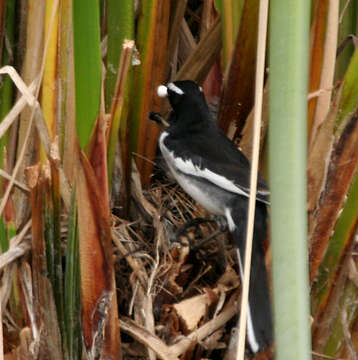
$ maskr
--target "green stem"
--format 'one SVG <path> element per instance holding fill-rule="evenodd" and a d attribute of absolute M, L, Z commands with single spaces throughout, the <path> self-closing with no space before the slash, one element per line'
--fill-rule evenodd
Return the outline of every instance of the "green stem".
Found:
<path fill-rule="evenodd" d="M 271 210 L 271 221 L 272 241 L 275 339 L 276 359 L 281 360 L 285 359 L 302 360 L 311 358 L 309 318 L 309 301 L 306 206 L 306 139 L 309 26 L 310 2 L 305 0 L 272 0 L 270 4 L 270 127 L 269 132 L 270 154 Z"/>

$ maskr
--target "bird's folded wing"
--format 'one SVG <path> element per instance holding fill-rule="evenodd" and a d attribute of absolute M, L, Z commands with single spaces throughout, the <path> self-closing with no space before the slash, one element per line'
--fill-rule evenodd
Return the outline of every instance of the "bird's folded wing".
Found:
<path fill-rule="evenodd" d="M 173 140 L 168 139 L 164 139 L 164 144 L 167 149 L 171 164 L 179 171 L 188 175 L 203 178 L 212 183 L 228 191 L 249 197 L 250 189 L 250 165 L 247 159 L 228 139 L 220 137 L 216 139 L 218 141 L 209 142 L 205 139 L 196 138 L 194 141 L 190 139 Z M 257 186 L 257 200 L 269 204 L 269 191 L 265 182 L 259 174 Z"/>

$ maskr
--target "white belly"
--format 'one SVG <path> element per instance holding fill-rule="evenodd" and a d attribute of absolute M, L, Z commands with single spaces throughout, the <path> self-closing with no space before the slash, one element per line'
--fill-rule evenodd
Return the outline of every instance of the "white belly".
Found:
<path fill-rule="evenodd" d="M 164 132 L 160 135 L 159 142 L 161 151 L 172 174 L 179 184 L 184 190 L 188 194 L 201 205 L 212 214 L 221 215 L 225 215 L 225 210 L 222 200 L 221 192 L 215 184 L 212 184 L 208 181 L 204 179 L 204 186 L 200 179 L 194 176 L 186 174 L 177 170 L 174 165 L 172 157 L 168 150 L 164 144 L 164 140 L 168 133 Z"/>
<path fill-rule="evenodd" d="M 185 175 L 186 174 L 179 173 L 169 166 L 171 172 L 179 184 L 184 190 L 187 193 L 202 206 L 208 211 L 213 214 L 220 215 L 225 215 L 225 210 L 224 212 L 223 204 L 220 203 L 219 199 L 215 199 L 210 191 L 203 190 L 202 188 L 198 186 L 197 182 L 193 177 Z"/>

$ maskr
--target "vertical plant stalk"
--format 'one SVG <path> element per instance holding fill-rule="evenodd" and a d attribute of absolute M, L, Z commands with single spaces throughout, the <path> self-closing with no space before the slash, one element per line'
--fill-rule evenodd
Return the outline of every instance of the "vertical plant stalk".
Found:
<path fill-rule="evenodd" d="M 330 162 L 327 170 L 326 181 L 322 185 L 322 192 L 314 214 L 310 215 L 311 220 L 310 229 L 311 236 L 310 241 L 311 248 L 310 257 L 311 281 L 315 278 L 317 271 L 327 249 L 331 235 L 342 208 L 345 202 L 345 198 L 357 167 L 357 163 L 358 149 L 357 151 L 358 135 L 357 125 L 358 113 L 357 101 L 358 99 L 358 51 L 356 51 L 352 59 L 345 75 L 335 119 L 333 125 L 332 154 L 330 154 Z M 323 126 L 321 132 L 326 130 Z"/>
<path fill-rule="evenodd" d="M 334 142 L 334 129 L 335 121 L 339 111 L 339 103 L 341 96 L 343 86 L 340 86 L 335 95 L 332 101 L 330 110 L 324 122 L 318 131 L 308 155 L 307 175 L 308 187 L 308 214 L 309 238 L 312 234 L 315 211 L 319 205 L 319 199 L 324 188 L 326 180 L 329 163 Z"/>
<path fill-rule="evenodd" d="M 119 134 L 118 134 L 121 123 L 121 118 L 123 122 L 123 110 L 125 98 L 125 88 L 129 74 L 133 50 L 134 48 L 134 41 L 125 40 L 123 44 L 123 49 L 117 73 L 117 78 L 116 82 L 110 110 L 110 115 L 107 134 L 108 148 L 108 172 L 109 184 L 110 186 L 113 173 L 115 152 L 118 141 Z M 124 135 L 122 136 L 120 146 L 121 146 L 122 162 L 122 170 L 128 169 L 128 155 L 126 157 L 128 144 Z M 127 175 L 123 174 L 124 178 Z"/>
<path fill-rule="evenodd" d="M 106 72 L 105 93 L 106 113 L 110 110 L 113 99 L 117 77 L 118 77 L 117 72 L 120 61 L 120 59 L 123 49 L 123 43 L 125 39 L 130 40 L 134 40 L 134 4 L 132 0 L 107 0 L 107 16 L 108 18 L 107 23 L 108 45 L 106 60 Z"/>
<path fill-rule="evenodd" d="M 137 45 L 141 56 L 141 65 L 135 69 L 133 91 L 137 94 L 132 98 L 131 117 L 133 125 L 131 131 L 131 147 L 137 151 L 141 156 L 137 161 L 138 170 L 141 174 L 142 180 L 145 184 L 149 181 L 152 171 L 153 164 L 145 160 L 145 158 L 153 158 L 155 154 L 157 143 L 158 128 L 148 120 L 148 114 L 150 110 L 156 111 L 160 110 L 160 99 L 156 96 L 155 91 L 156 87 L 162 83 L 164 79 L 166 62 L 166 48 L 168 32 L 169 18 L 170 2 L 163 0 L 155 1 L 149 0 L 142 3 L 142 13 L 138 23 Z"/>
<path fill-rule="evenodd" d="M 302 360 L 311 359 L 311 353 L 309 319 L 309 298 L 307 242 L 306 195 L 306 137 L 308 61 L 309 21 L 309 1 L 296 0 L 288 2 L 284 0 L 271 0 L 270 7 L 270 99 L 269 158 L 271 197 L 271 228 L 272 250 L 274 315 L 276 360 L 293 359 Z"/>
<path fill-rule="evenodd" d="M 218 117 L 218 124 L 226 133 L 230 124 L 235 121 L 239 134 L 247 117 L 251 110 L 254 102 L 254 83 L 257 45 L 258 12 L 260 0 L 245 0 L 239 32 L 235 42 L 235 46 L 229 67 L 226 70 L 223 89 Z"/>
<path fill-rule="evenodd" d="M 0 66 L 13 64 L 13 53 L 8 53 L 14 51 L 15 33 L 15 1 L 2 1 L 3 10 L 0 10 L 0 16 L 4 16 L 4 27 L 2 28 L 6 30 L 7 41 L 6 46 L 0 46 Z M 10 78 L 6 76 L 7 77 L 2 77 L 0 88 L 0 121 L 2 121 L 6 115 L 7 115 L 11 108 L 13 100 L 13 86 L 12 82 Z M 4 166 L 3 155 L 4 157 L 4 149 L 7 145 L 8 134 L 0 138 L 0 165 L 2 169 Z M 5 38 L 2 35 L 0 34 L 1 38 Z M 1 11 L 5 11 L 2 15 Z M 0 25 L 0 33 L 1 29 L 2 25 Z M 0 185 L 2 180 L 0 178 Z"/>
<path fill-rule="evenodd" d="M 347 285 L 346 283 L 348 270 L 351 263 L 355 266 L 352 258 L 352 254 L 355 250 L 355 237 L 357 233 L 358 221 L 358 176 L 356 175 L 352 183 L 350 191 L 344 208 L 335 226 L 333 235 L 330 241 L 325 255 L 320 267 L 316 278 L 312 285 L 311 295 L 312 297 L 312 314 L 314 318 L 314 322 L 312 327 L 313 339 L 313 348 L 318 351 L 322 350 L 326 342 L 331 342 L 332 332 L 332 325 L 337 314 L 337 309 L 338 305 L 343 299 L 342 293 Z"/>
<path fill-rule="evenodd" d="M 75 200 L 75 196 L 73 193 L 71 201 L 71 207 L 68 224 L 68 239 L 66 253 L 65 291 L 64 298 L 65 317 L 66 339 L 69 359 L 74 360 L 80 360 L 82 350 L 81 331 L 80 316 L 81 318 L 80 303 L 80 272 L 79 265 L 80 261 L 79 256 L 79 244 L 77 222 L 77 216 Z"/>
<path fill-rule="evenodd" d="M 123 43 L 134 40 L 134 25 L 135 19 L 134 8 L 134 4 L 132 0 L 109 0 L 107 3 L 107 25 L 108 43 L 106 61 L 105 102 L 106 110 L 111 113 L 111 117 L 109 127 L 107 134 L 108 144 L 107 160 L 108 168 L 108 187 L 112 191 L 111 202 L 115 207 L 118 203 L 122 211 L 121 215 L 126 216 L 129 206 L 129 195 L 131 163 L 131 153 L 129 139 L 130 118 L 129 120 L 130 94 L 133 83 L 133 69 L 131 62 L 132 48 L 131 50 Z M 121 181 L 112 182 L 115 166 L 115 154 L 120 148 L 120 154 L 122 162 L 121 171 Z M 118 81 L 120 81 L 120 96 L 117 92 Z M 115 115 L 113 113 L 113 103 L 116 102 Z M 125 56 L 125 65 L 121 62 Z M 130 46 L 134 49 L 134 43 Z"/>
<path fill-rule="evenodd" d="M 329 3 L 326 34 L 324 44 L 324 53 L 320 84 L 320 88 L 324 91 L 318 98 L 316 107 L 316 111 L 310 135 L 310 144 L 314 140 L 318 128 L 326 118 L 330 107 L 336 60 L 336 54 L 338 33 L 339 1 L 331 0 Z"/>
<path fill-rule="evenodd" d="M 243 4 L 245 0 L 215 0 L 215 3 L 220 15 L 222 23 L 223 53 L 224 72 L 230 64 L 239 26 L 242 13 Z"/>
<path fill-rule="evenodd" d="M 312 16 L 312 24 L 310 38 L 310 60 L 309 83 L 309 93 L 317 91 L 320 87 L 321 77 L 324 55 L 324 47 L 327 25 L 327 21 L 329 2 L 325 0 L 316 0 Z M 308 103 L 308 135 L 310 135 L 313 124 L 316 111 L 317 97 L 313 97 Z"/>
<path fill-rule="evenodd" d="M 253 137 L 252 154 L 252 160 L 250 178 L 250 192 L 246 238 L 243 290 L 242 291 L 240 319 L 238 349 L 237 347 L 238 354 L 237 359 L 244 360 L 247 314 L 249 287 L 250 279 L 252 246 L 254 227 L 256 198 L 260 143 L 260 136 L 263 96 L 264 77 L 265 57 L 266 47 L 268 8 L 268 0 L 264 0 L 260 2 L 259 12 L 258 29 L 257 52 L 255 87 L 255 104 Z"/>
<path fill-rule="evenodd" d="M 59 74 L 58 118 L 62 123 L 58 125 L 61 129 L 58 135 L 61 155 L 63 162 L 64 171 L 70 183 L 73 184 L 74 180 L 75 157 L 73 155 L 76 150 L 77 133 L 76 129 L 75 90 L 74 69 L 74 56 L 73 33 L 73 26 L 72 11 L 73 7 L 72 0 L 61 0 L 59 23 L 59 35 L 58 70 Z"/>
<path fill-rule="evenodd" d="M 58 11 L 56 13 L 52 27 L 49 28 L 52 11 L 55 0 L 50 0 L 46 2 L 45 18 L 44 29 L 45 37 L 49 36 L 48 50 L 46 54 L 42 86 L 41 99 L 41 108 L 52 140 L 57 132 L 57 114 L 56 110 L 57 88 L 57 59 L 58 37 Z"/>
<path fill-rule="evenodd" d="M 63 280 L 62 257 L 61 228 L 61 204 L 60 181 L 60 177 L 59 170 L 61 162 L 58 145 L 56 141 L 52 143 L 49 157 L 51 174 L 51 195 L 49 198 L 52 204 L 51 208 L 50 219 L 52 224 L 52 228 L 53 254 L 53 280 L 52 284 L 58 317 L 59 324 L 62 335 L 63 342 L 62 343 L 64 352 L 66 355 L 67 350 L 65 346 L 65 340 L 66 336 L 64 322 L 64 295 Z"/>
<path fill-rule="evenodd" d="M 0 64 L 2 64 L 3 48 L 4 33 L 5 25 L 6 7 L 6 1 L 4 0 L 0 0 Z"/>
<path fill-rule="evenodd" d="M 171 15 L 172 20 L 170 26 L 170 30 L 168 38 L 168 48 L 167 52 L 168 60 L 167 72 L 175 73 L 177 69 L 171 69 L 174 71 L 170 71 L 170 70 L 174 64 L 174 58 L 176 55 L 176 51 L 178 44 L 180 30 L 184 17 L 185 12 L 187 5 L 187 0 L 178 0 L 180 1 L 175 1 L 175 5 L 171 12 L 174 15 Z"/>
<path fill-rule="evenodd" d="M 90 140 L 100 108 L 101 72 L 100 36 L 99 11 L 99 3 L 95 0 L 73 0 L 73 18 L 74 40 L 75 89 L 76 95 L 76 122 L 79 145 L 82 149 L 86 149 L 90 142 Z"/>
<path fill-rule="evenodd" d="M 311 280 L 315 278 L 320 264 L 327 249 L 331 235 L 341 210 L 345 202 L 345 199 L 355 172 L 357 168 L 358 158 L 358 113 L 354 113 L 342 136 L 334 147 L 330 165 L 327 176 L 327 182 L 320 200 L 320 207 L 315 215 L 316 219 L 312 233 L 311 244 L 312 249 L 310 254 Z"/>
<path fill-rule="evenodd" d="M 347 38 L 356 33 L 357 19 L 356 15 L 358 7 L 357 8 L 358 4 L 356 0 L 352 0 L 348 1 L 339 1 L 340 8 L 339 25 L 338 44 L 341 45 Z M 335 70 L 335 81 L 343 79 L 345 73 L 350 60 L 354 52 L 355 48 L 353 41 L 349 41 L 349 42 L 339 54 L 337 52 L 337 56 Z"/>
<path fill-rule="evenodd" d="M 76 169 L 76 194 L 78 210 L 78 220 L 81 282 L 82 322 L 83 336 L 88 356 L 101 356 L 114 359 L 120 358 L 121 354 L 115 286 L 114 281 L 114 273 L 108 202 L 100 191 L 97 179 L 92 167 L 84 153 L 79 150 L 79 160 Z M 106 179 L 106 171 L 102 173 Z M 107 180 L 100 179 L 106 184 Z"/>

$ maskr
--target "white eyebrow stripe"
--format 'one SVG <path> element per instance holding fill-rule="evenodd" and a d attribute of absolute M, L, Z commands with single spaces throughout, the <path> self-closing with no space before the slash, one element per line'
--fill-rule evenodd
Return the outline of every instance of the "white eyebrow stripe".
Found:
<path fill-rule="evenodd" d="M 184 94 L 183 90 L 182 90 L 173 83 L 170 83 L 167 85 L 167 89 L 168 88 L 172 91 L 178 94 L 178 95 L 182 95 Z"/>

